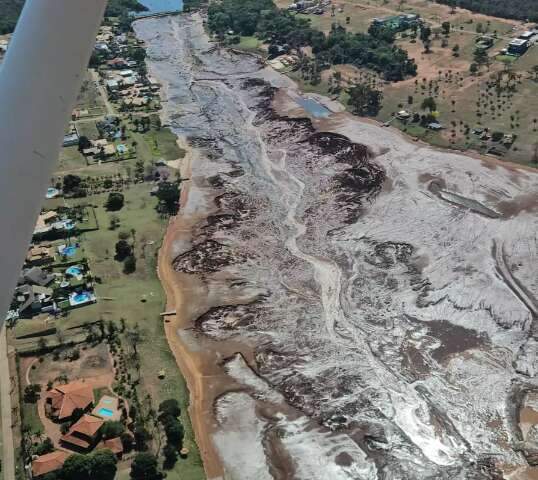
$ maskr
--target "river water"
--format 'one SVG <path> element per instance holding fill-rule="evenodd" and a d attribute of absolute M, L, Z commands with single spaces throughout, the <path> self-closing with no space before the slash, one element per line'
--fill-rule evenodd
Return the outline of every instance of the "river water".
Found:
<path fill-rule="evenodd" d="M 169 12 L 180 11 L 183 9 L 183 0 L 138 0 L 141 4 L 148 8 L 148 11 L 142 13 L 144 14 L 153 13 Z"/>
<path fill-rule="evenodd" d="M 537 204 L 528 200 L 538 188 L 537 173 L 437 150 L 410 142 L 396 132 L 357 119 L 342 111 L 321 119 L 297 109 L 295 85 L 285 77 L 263 67 L 256 57 L 226 51 L 209 42 L 199 15 L 144 20 L 135 24 L 137 35 L 147 43 L 149 70 L 163 83 L 164 121 L 193 149 L 189 193 L 179 218 L 199 218 L 192 230 L 181 232 L 170 260 L 180 276 L 190 275 L 205 287 L 190 300 L 189 328 L 179 332 L 194 354 L 204 348 L 215 355 L 212 367 L 230 380 L 206 393 L 215 399 L 206 420 L 225 471 L 234 479 L 272 478 L 323 479 L 488 479 L 501 470 L 520 472 L 527 466 L 524 456 L 511 447 L 522 438 L 514 411 L 523 388 L 536 388 L 537 357 L 533 307 L 537 294 Z M 491 217 L 457 202 L 447 201 L 431 191 L 432 182 L 467 202 L 501 214 Z M 228 357 L 231 343 L 243 345 L 250 355 Z"/>

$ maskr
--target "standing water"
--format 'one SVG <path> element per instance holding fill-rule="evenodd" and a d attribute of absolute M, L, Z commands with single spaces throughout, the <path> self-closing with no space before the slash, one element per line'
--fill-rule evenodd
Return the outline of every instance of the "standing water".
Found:
<path fill-rule="evenodd" d="M 329 116 L 331 112 L 323 105 L 317 101 L 311 98 L 305 97 L 299 97 L 294 100 L 302 107 L 302 108 L 313 116 L 317 118 L 325 118 Z"/>
<path fill-rule="evenodd" d="M 181 11 L 183 8 L 183 0 L 139 0 L 139 4 L 140 3 L 149 9 L 145 12 L 141 12 L 141 15 L 154 14 L 154 13 L 169 12 Z"/>

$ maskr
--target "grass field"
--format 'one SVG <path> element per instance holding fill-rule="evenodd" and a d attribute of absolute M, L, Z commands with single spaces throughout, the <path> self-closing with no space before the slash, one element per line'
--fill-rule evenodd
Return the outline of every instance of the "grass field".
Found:
<path fill-rule="evenodd" d="M 37 407 L 37 403 L 27 403 L 22 400 L 22 406 L 23 426 L 27 428 L 34 434 L 43 433 L 44 429 L 43 425 L 39 417 Z"/>
<path fill-rule="evenodd" d="M 76 108 L 80 109 L 95 110 L 99 110 L 104 114 L 104 102 L 100 95 L 98 90 L 91 78 L 91 77 L 88 71 L 84 80 L 76 102 Z M 93 112 L 97 114 L 97 111 Z"/>

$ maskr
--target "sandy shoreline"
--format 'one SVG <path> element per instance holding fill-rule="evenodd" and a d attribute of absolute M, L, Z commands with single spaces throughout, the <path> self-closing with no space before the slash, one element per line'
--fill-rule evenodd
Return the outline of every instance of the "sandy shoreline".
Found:
<path fill-rule="evenodd" d="M 176 314 L 166 317 L 164 326 L 166 335 L 170 348 L 187 383 L 190 399 L 189 414 L 194 431 L 196 440 L 203 462 L 207 478 L 211 479 L 222 477 L 223 471 L 221 462 L 210 436 L 210 430 L 206 422 L 209 416 L 203 414 L 212 408 L 211 403 L 205 394 L 208 387 L 207 383 L 211 378 L 206 375 L 199 358 L 194 355 L 181 340 L 177 331 L 189 325 L 185 316 L 186 294 L 188 287 L 178 273 L 173 270 L 172 263 L 174 256 L 174 244 L 178 236 L 189 232 L 186 236 L 190 236 L 190 229 L 195 222 L 179 215 L 170 219 L 158 257 L 158 275 L 166 295 L 167 301 L 166 311 L 176 310 Z M 183 178 L 190 178 L 192 155 L 188 149 L 180 170 Z M 190 181 L 182 184 L 180 205 L 185 205 L 188 201 Z"/>

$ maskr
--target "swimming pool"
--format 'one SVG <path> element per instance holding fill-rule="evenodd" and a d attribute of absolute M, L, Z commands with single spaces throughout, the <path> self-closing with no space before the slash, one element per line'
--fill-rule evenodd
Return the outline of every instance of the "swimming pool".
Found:
<path fill-rule="evenodd" d="M 91 301 L 92 299 L 91 294 L 87 292 L 83 292 L 79 293 L 72 293 L 69 298 L 70 306 L 74 306 L 86 303 Z"/>
<path fill-rule="evenodd" d="M 78 277 L 82 275 L 82 271 L 81 271 L 80 267 L 76 266 L 72 266 L 68 268 L 67 268 L 65 272 L 68 275 L 75 276 L 73 277 Z"/>
<path fill-rule="evenodd" d="M 119 144 L 116 148 L 118 153 L 120 154 L 124 154 L 128 152 L 128 147 L 124 144 Z"/>
<path fill-rule="evenodd" d="M 49 199 L 54 198 L 60 194 L 60 192 L 59 190 L 55 188 L 50 187 L 47 189 L 46 198 Z"/>
<path fill-rule="evenodd" d="M 71 257 L 75 255 L 77 248 L 77 247 L 72 245 L 70 246 L 64 246 L 66 245 L 58 247 L 58 250 L 61 255 L 64 255 L 68 257 Z"/>
<path fill-rule="evenodd" d="M 105 408 L 101 408 L 97 411 L 100 416 L 107 417 L 112 417 L 114 413 L 112 410 Z"/>

